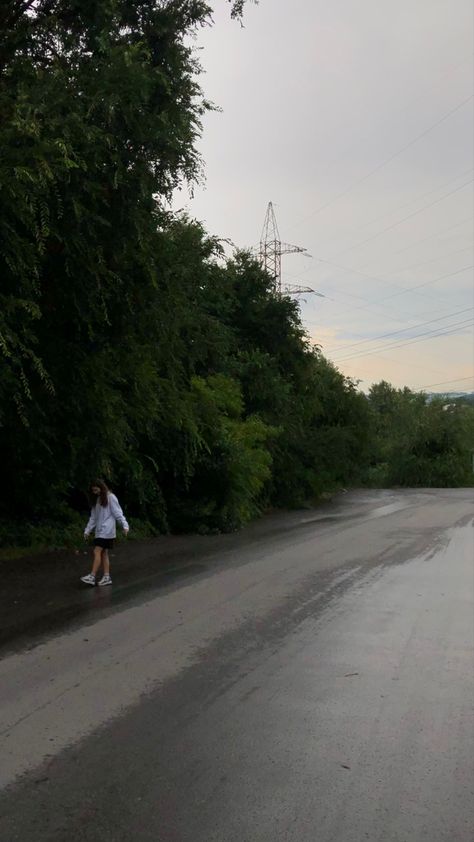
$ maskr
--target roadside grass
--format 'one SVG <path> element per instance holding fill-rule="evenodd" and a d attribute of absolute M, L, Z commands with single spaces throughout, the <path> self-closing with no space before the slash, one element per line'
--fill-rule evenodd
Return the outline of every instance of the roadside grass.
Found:
<path fill-rule="evenodd" d="M 14 521 L 0 520 L 0 562 L 16 561 L 26 557 L 64 550 L 83 552 L 88 546 L 83 537 L 84 527 L 87 520 L 87 512 L 81 514 L 66 507 L 61 511 L 61 521 L 47 520 L 35 523 L 24 521 Z M 130 536 L 127 540 L 151 538 L 164 533 L 149 522 L 138 518 L 130 517 Z M 347 490 L 340 487 L 320 493 L 312 499 L 296 503 L 287 509 L 312 509 L 331 500 L 336 495 Z M 261 511 L 261 516 L 277 511 L 274 507 Z M 117 529 L 117 543 L 124 540 L 120 529 Z M 259 520 L 258 516 L 252 520 Z"/>
<path fill-rule="evenodd" d="M 62 550 L 83 551 L 87 546 L 83 536 L 87 515 L 71 512 L 68 521 L 62 522 L 46 521 L 40 524 L 22 522 L 0 521 L 0 562 L 7 561 L 14 561 L 29 556 Z M 159 532 L 149 523 L 140 519 L 130 518 L 130 529 L 132 537 L 136 539 L 156 536 Z M 123 540 L 120 530 L 117 530 L 117 542 Z"/>

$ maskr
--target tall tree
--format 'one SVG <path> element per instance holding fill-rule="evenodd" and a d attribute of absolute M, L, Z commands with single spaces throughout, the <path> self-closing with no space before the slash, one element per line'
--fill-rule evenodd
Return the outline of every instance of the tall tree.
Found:
<path fill-rule="evenodd" d="M 12 472 L 16 465 L 18 499 L 23 499 L 33 476 L 45 476 L 37 496 L 45 502 L 44 485 L 55 495 L 58 484 L 63 489 L 86 461 L 81 440 L 103 455 L 95 466 L 106 471 L 112 453 L 124 453 L 133 434 L 122 401 L 131 381 L 136 392 L 151 394 L 159 370 L 142 355 L 129 355 L 128 350 L 147 343 L 143 332 L 149 325 L 150 302 L 161 298 L 164 311 L 172 312 L 167 287 L 161 276 L 161 253 L 164 247 L 160 231 L 167 223 L 165 203 L 180 180 L 198 178 L 201 164 L 195 146 L 202 114 L 208 107 L 196 80 L 200 69 L 186 35 L 209 21 L 210 6 L 200 0 L 163 2 L 116 0 L 42 0 L 26 2 L 13 1 L 2 4 L 0 38 L 0 142 L 4 151 L 0 167 L 0 351 L 3 363 L 0 375 L 0 421 L 3 429 L 1 455 Z M 52 462 L 61 450 L 59 479 Z M 20 470 L 19 451 L 29 470 Z"/>

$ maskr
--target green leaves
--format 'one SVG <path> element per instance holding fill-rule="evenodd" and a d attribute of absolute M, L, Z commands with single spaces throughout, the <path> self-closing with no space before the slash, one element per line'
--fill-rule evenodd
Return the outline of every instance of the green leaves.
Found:
<path fill-rule="evenodd" d="M 468 482 L 465 453 L 472 444 L 472 410 L 451 414 L 413 394 L 380 383 L 367 399 L 308 342 L 295 301 L 274 295 L 272 281 L 245 251 L 226 261 L 219 239 L 209 236 L 198 223 L 165 210 L 176 185 L 202 176 L 197 144 L 202 116 L 210 108 L 198 84 L 200 67 L 189 34 L 210 21 L 211 6 L 201 0 L 39 0 L 28 7 L 11 0 L 0 7 L 0 333 L 0 460 L 5 474 L 15 478 L 0 494 L 0 517 L 7 520 L 20 510 L 35 532 L 38 520 L 54 518 L 60 500 L 79 506 L 91 475 L 102 475 L 119 488 L 128 510 L 156 529 L 233 530 L 270 505 L 295 505 L 359 479 L 368 462 L 379 477 L 398 482 Z M 244 2 L 231 2 L 229 12 L 240 17 Z"/>
<path fill-rule="evenodd" d="M 467 405 L 451 403 L 445 398 L 427 399 L 426 395 L 405 389 L 396 389 L 383 381 L 372 387 L 369 396 L 373 417 L 375 439 L 372 454 L 372 466 L 368 474 L 369 482 L 375 479 L 378 485 L 398 485 L 418 487 L 443 487 L 472 485 L 474 480 L 471 463 L 474 450 L 474 409 Z"/>
<path fill-rule="evenodd" d="M 185 529 L 204 532 L 235 529 L 257 515 L 261 511 L 262 492 L 271 475 L 271 456 L 267 444 L 276 432 L 257 417 L 242 418 L 244 408 L 240 387 L 237 382 L 223 375 L 215 375 L 206 379 L 194 376 L 191 385 L 191 394 L 194 422 L 193 433 L 196 445 L 192 471 L 185 484 L 178 484 L 176 497 L 171 502 L 170 511 L 171 525 L 176 529 Z"/>

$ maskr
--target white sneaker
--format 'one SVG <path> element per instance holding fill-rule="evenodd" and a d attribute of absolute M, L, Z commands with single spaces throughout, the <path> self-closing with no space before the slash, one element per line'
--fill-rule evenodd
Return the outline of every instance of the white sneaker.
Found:
<path fill-rule="evenodd" d="M 84 583 L 90 585 L 95 586 L 96 582 L 95 576 L 92 575 L 92 574 L 88 574 L 80 578 L 80 580 Z"/>
<path fill-rule="evenodd" d="M 104 574 L 100 581 L 98 583 L 99 586 L 105 586 L 110 585 L 112 584 L 112 580 L 110 576 L 111 575 L 106 575 Z"/>

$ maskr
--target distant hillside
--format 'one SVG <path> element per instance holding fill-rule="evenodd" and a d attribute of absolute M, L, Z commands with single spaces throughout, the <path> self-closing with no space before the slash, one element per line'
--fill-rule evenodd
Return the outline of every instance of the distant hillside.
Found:
<path fill-rule="evenodd" d="M 427 393 L 427 396 L 430 401 L 436 398 L 442 398 L 450 402 L 461 403 L 465 403 L 474 404 L 474 392 L 446 392 L 444 393 Z"/>

